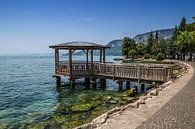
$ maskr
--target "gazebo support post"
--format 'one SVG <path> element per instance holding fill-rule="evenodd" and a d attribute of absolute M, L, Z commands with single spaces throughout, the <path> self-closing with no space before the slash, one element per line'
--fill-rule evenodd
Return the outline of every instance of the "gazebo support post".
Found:
<path fill-rule="evenodd" d="M 93 49 L 91 49 L 91 68 L 92 72 L 91 70 L 92 74 L 91 72 L 92 76 L 94 72 L 92 71 L 94 70 L 93 67 Z"/>
<path fill-rule="evenodd" d="M 72 80 L 72 50 L 73 49 L 69 48 L 69 72 L 70 80 Z"/>
<path fill-rule="evenodd" d="M 88 63 L 89 65 L 88 56 L 88 49 L 86 49 L 86 67 L 87 71 L 89 68 Z"/>
<path fill-rule="evenodd" d="M 102 63 L 102 49 L 100 49 L 100 63 Z"/>
<path fill-rule="evenodd" d="M 107 62 L 106 61 L 105 56 L 106 58 L 105 47 L 103 50 L 103 63 Z"/>
<path fill-rule="evenodd" d="M 59 64 L 59 49 L 55 49 L 55 73 L 57 76 L 57 68 Z"/>
<path fill-rule="evenodd" d="M 61 84 L 61 77 L 59 76 L 57 76 L 57 70 L 59 63 L 59 49 L 56 48 L 55 51 L 55 74 L 56 80 L 56 84 L 59 85 Z"/>

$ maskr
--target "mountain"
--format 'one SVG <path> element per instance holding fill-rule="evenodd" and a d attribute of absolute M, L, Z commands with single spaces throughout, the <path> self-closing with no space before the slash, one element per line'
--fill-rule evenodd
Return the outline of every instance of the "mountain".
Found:
<path fill-rule="evenodd" d="M 109 55 L 113 55 L 120 56 L 122 55 L 121 51 L 123 40 L 121 39 L 117 39 L 119 40 L 114 40 L 108 43 L 107 46 L 108 46 L 111 48 L 107 50 L 106 54 Z M 170 28 L 172 29 L 164 29 L 153 31 L 155 35 L 156 32 L 158 32 L 159 37 L 165 39 L 170 39 L 172 36 L 174 29 Z M 148 36 L 150 32 L 145 33 L 136 35 L 133 39 L 138 43 L 143 42 L 141 43 L 146 43 L 147 41 Z"/>
<path fill-rule="evenodd" d="M 174 29 L 170 28 L 172 29 L 164 29 L 153 31 L 154 35 L 157 31 L 159 36 L 159 37 L 165 39 L 170 39 L 172 36 Z M 146 32 L 148 33 L 140 34 L 136 35 L 134 38 L 135 41 L 138 42 L 146 43 L 147 41 L 148 36 L 150 32 Z"/>
<path fill-rule="evenodd" d="M 120 40 L 114 40 L 108 43 L 109 44 L 105 45 L 111 48 L 106 50 L 106 55 L 120 56 L 122 55 L 121 52 L 121 51 L 123 40 L 119 39 Z"/>
<path fill-rule="evenodd" d="M 116 39 L 118 40 L 113 40 L 109 42 L 106 46 L 110 47 L 111 48 L 106 50 L 106 55 L 119 56 L 123 55 L 122 54 L 122 51 L 121 51 L 123 40 L 121 39 Z M 155 35 L 156 32 L 158 32 L 159 37 L 164 39 L 168 39 L 171 38 L 174 30 L 173 28 L 169 29 L 165 29 L 157 30 L 153 31 Z M 136 35 L 133 39 L 138 43 L 142 42 L 143 43 L 147 43 L 147 39 L 150 32 L 145 33 Z M 79 52 L 75 52 L 74 55 L 80 55 L 84 53 L 81 51 Z M 99 55 L 99 51 L 94 51 L 94 55 Z"/>

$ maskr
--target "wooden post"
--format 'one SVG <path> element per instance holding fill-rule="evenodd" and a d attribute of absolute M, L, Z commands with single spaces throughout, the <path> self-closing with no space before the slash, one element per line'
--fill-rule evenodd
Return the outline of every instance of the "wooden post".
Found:
<path fill-rule="evenodd" d="M 122 91 L 123 89 L 123 85 L 122 81 L 119 80 L 118 83 L 118 87 L 119 91 Z"/>
<path fill-rule="evenodd" d="M 89 64 L 88 57 L 88 47 L 86 50 L 86 69 L 89 69 L 88 62 Z"/>
<path fill-rule="evenodd" d="M 133 87 L 135 88 L 136 94 L 138 94 L 138 86 Z"/>
<path fill-rule="evenodd" d="M 96 82 L 96 78 L 93 78 L 92 81 L 92 85 L 94 89 L 96 89 L 96 85 L 97 87 Z"/>
<path fill-rule="evenodd" d="M 92 77 L 94 74 L 93 61 L 93 49 L 91 49 L 91 71 Z"/>
<path fill-rule="evenodd" d="M 72 90 L 73 89 L 75 88 L 75 79 L 71 79 L 73 80 L 70 80 L 70 84 Z"/>
<path fill-rule="evenodd" d="M 100 49 L 100 63 L 102 63 L 102 49 Z"/>
<path fill-rule="evenodd" d="M 72 79 L 72 51 L 70 47 L 69 49 L 69 69 L 70 79 Z"/>
<path fill-rule="evenodd" d="M 89 89 L 90 87 L 90 78 L 85 78 L 85 83 L 86 89 Z"/>
<path fill-rule="evenodd" d="M 60 76 L 56 76 L 56 84 L 57 86 L 61 84 L 61 77 Z"/>
<path fill-rule="evenodd" d="M 106 89 L 106 79 L 104 79 L 100 78 L 100 84 L 103 89 Z"/>
<path fill-rule="evenodd" d="M 57 70 L 59 63 L 59 49 L 55 49 L 55 73 L 57 76 Z"/>
<path fill-rule="evenodd" d="M 140 70 L 140 64 L 138 64 L 137 68 L 138 68 L 137 72 L 138 84 L 139 86 L 141 77 Z"/>
<path fill-rule="evenodd" d="M 141 86 L 141 93 L 144 93 L 145 91 L 145 84 L 142 83 Z"/>
<path fill-rule="evenodd" d="M 130 89 L 130 81 L 127 81 L 126 84 L 126 88 L 127 90 Z"/>
<path fill-rule="evenodd" d="M 103 50 L 103 63 L 107 62 L 106 61 L 105 56 L 106 56 L 105 51 L 105 47 Z"/>

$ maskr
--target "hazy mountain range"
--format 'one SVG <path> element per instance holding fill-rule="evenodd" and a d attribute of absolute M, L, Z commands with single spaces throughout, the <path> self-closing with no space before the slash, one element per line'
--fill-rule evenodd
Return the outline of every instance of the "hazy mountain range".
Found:
<path fill-rule="evenodd" d="M 109 42 L 107 45 L 108 46 L 112 49 L 108 49 L 107 51 L 107 55 L 121 55 L 121 51 L 123 40 L 124 39 L 117 39 L 119 40 L 114 40 Z M 159 30 L 153 31 L 155 35 L 156 32 L 158 32 L 159 37 L 164 39 L 168 39 L 172 37 L 174 29 L 163 29 Z M 150 32 L 145 33 L 136 35 L 133 39 L 138 43 L 147 43 L 148 36 Z"/>
<path fill-rule="evenodd" d="M 120 56 L 122 55 L 121 51 L 123 40 L 124 39 L 116 39 L 118 40 L 113 40 L 109 42 L 106 46 L 108 46 L 111 48 L 106 50 L 106 55 Z M 156 32 L 158 32 L 159 37 L 164 39 L 168 39 L 172 37 L 174 29 L 160 29 L 162 30 L 157 30 L 153 31 L 155 35 Z M 147 43 L 147 39 L 150 32 L 145 33 L 136 35 L 133 39 L 138 43 Z M 83 53 L 81 51 L 79 52 L 74 53 L 75 55 L 79 55 Z M 100 53 L 97 51 L 95 51 L 94 54 L 97 55 Z"/>

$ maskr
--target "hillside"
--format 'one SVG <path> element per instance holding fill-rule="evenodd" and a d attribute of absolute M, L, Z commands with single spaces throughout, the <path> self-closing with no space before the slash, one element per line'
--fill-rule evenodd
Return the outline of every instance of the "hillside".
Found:
<path fill-rule="evenodd" d="M 113 40 L 109 42 L 106 46 L 110 47 L 110 49 L 107 49 L 106 52 L 107 55 L 117 56 L 121 56 L 122 55 L 121 51 L 123 40 L 121 39 L 116 39 L 118 40 Z M 158 30 L 154 31 L 154 35 L 156 31 L 157 32 L 158 32 L 159 37 L 162 38 L 167 39 L 171 38 L 173 33 L 174 29 L 160 29 L 162 30 Z M 146 32 L 148 33 L 139 34 L 134 37 L 135 41 L 138 43 L 143 42 L 141 43 L 146 43 L 147 41 L 148 36 L 150 32 Z M 74 55 L 78 55 L 83 54 L 82 50 L 81 52 L 78 52 L 74 53 Z M 100 52 L 96 51 L 95 50 L 94 55 L 99 55 L 99 53 Z"/>
<path fill-rule="evenodd" d="M 173 33 L 174 29 L 160 29 L 162 30 L 158 30 L 154 31 L 154 35 L 157 31 L 158 33 L 159 37 L 164 39 L 168 39 L 171 38 Z M 136 35 L 134 38 L 136 42 L 140 42 L 145 43 L 147 42 L 147 39 L 150 32 L 146 32 L 148 33 L 140 34 Z"/>
<path fill-rule="evenodd" d="M 114 40 L 108 43 L 107 46 L 108 46 L 112 49 L 107 50 L 107 55 L 115 55 L 119 56 L 122 55 L 121 51 L 123 40 L 121 39 L 117 39 L 119 40 Z M 154 35 L 156 31 L 157 32 L 158 32 L 160 38 L 168 39 L 171 38 L 173 33 L 174 29 L 160 29 L 162 30 L 158 30 L 154 31 Z M 146 32 L 148 33 L 139 34 L 134 37 L 135 40 L 138 44 L 139 42 L 146 43 L 147 41 L 147 39 L 150 32 Z"/>

